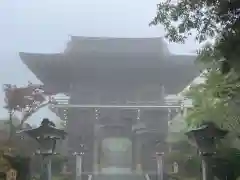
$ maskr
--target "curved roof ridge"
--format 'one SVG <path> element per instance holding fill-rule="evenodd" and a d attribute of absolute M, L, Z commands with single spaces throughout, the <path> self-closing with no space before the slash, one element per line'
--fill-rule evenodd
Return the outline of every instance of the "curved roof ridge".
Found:
<path fill-rule="evenodd" d="M 62 53 L 61 52 L 57 53 L 42 53 L 28 52 L 19 52 L 19 55 L 20 57 L 25 56 L 32 56 L 30 55 L 34 56 L 38 56 L 41 55 L 42 56 L 57 55 L 62 55 Z"/>
<path fill-rule="evenodd" d="M 123 37 L 107 36 L 74 36 L 74 35 L 72 36 L 71 34 L 70 39 L 71 41 L 82 40 L 116 40 L 123 39 L 130 40 L 147 39 L 145 40 L 150 39 L 148 40 L 159 39 L 163 40 L 165 39 L 161 36 L 153 37 Z"/>
<path fill-rule="evenodd" d="M 167 43 L 166 42 L 163 37 L 149 37 L 135 38 L 109 37 L 93 37 L 75 36 L 71 36 L 71 38 L 69 42 L 68 42 L 64 52 L 75 52 L 79 53 L 86 52 L 115 52 L 128 53 L 126 52 L 138 53 L 142 52 L 149 53 L 155 53 L 160 54 L 164 56 L 170 54 Z"/>

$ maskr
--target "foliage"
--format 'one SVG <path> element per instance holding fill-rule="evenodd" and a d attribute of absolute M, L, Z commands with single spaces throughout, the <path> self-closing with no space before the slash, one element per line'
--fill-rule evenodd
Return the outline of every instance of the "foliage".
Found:
<path fill-rule="evenodd" d="M 188 143 L 183 141 L 179 141 L 178 143 L 174 142 L 171 146 L 175 146 L 174 150 L 170 152 L 169 152 L 165 155 L 164 160 L 167 166 L 171 165 L 175 162 L 177 162 L 179 170 L 180 171 L 176 174 L 177 173 L 172 174 L 173 176 L 178 178 L 179 179 L 183 179 L 196 177 L 200 177 L 201 163 L 201 157 L 199 157 L 197 151 L 190 147 Z M 230 148 L 221 143 L 218 143 L 216 151 L 216 154 L 206 159 L 209 166 L 211 167 L 214 174 L 217 178 L 221 180 L 222 179 L 235 179 L 240 176 L 239 170 L 240 164 L 240 152 L 239 150 L 234 148 Z"/>
<path fill-rule="evenodd" d="M 240 177 L 239 169 L 240 165 L 240 152 L 238 149 L 230 148 L 221 148 L 217 151 L 216 155 L 211 158 L 210 164 L 213 164 L 212 168 L 213 172 L 218 179 L 236 179 L 239 177 Z"/>
<path fill-rule="evenodd" d="M 216 61 L 218 62 L 224 60 L 223 66 L 224 72 L 228 72 L 231 68 L 235 68 L 236 63 L 238 63 L 238 58 L 240 54 L 240 10 L 240 1 L 234 0 L 182 0 L 174 1 L 170 0 L 166 0 L 157 4 L 157 13 L 150 25 L 156 25 L 160 24 L 163 25 L 166 31 L 166 38 L 170 40 L 170 41 L 184 43 L 186 39 L 190 36 L 194 36 L 196 40 L 201 43 L 207 40 L 215 39 L 211 43 L 210 40 L 207 46 L 203 48 L 203 52 L 207 52 L 208 56 L 210 55 L 211 62 Z"/>
<path fill-rule="evenodd" d="M 185 133 L 186 132 L 169 132 L 167 140 L 168 146 L 169 144 L 170 151 L 166 152 L 164 156 L 164 162 L 167 168 L 168 172 L 171 176 L 176 178 L 179 179 L 186 179 L 196 177 L 200 177 L 199 174 L 201 168 L 200 165 L 201 164 L 200 159 L 197 153 L 197 151 L 189 142 Z M 173 166 L 174 162 L 178 164 L 178 173 L 173 173 Z"/>
<path fill-rule="evenodd" d="M 7 154 L 2 151 L 0 155 L 0 172 L 6 173 L 8 170 L 12 168 L 16 170 L 17 172 L 17 180 L 26 180 L 30 172 L 29 169 L 30 158 L 26 157 L 16 156 L 10 155 L 8 152 Z"/>
<path fill-rule="evenodd" d="M 240 117 L 238 112 L 240 88 L 240 65 L 238 59 L 240 55 L 240 1 L 234 0 L 180 0 L 176 1 L 166 0 L 157 4 L 157 13 L 150 25 L 155 25 L 162 24 L 166 31 L 166 38 L 173 42 L 184 43 L 189 36 L 194 36 L 197 42 L 206 44 L 198 51 L 199 55 L 197 60 L 204 63 L 207 72 L 204 75 L 207 81 L 203 84 L 197 85 L 191 88 L 187 95 L 193 100 L 194 106 L 191 110 L 188 111 L 187 122 L 188 126 L 198 126 L 204 121 L 212 121 L 221 127 L 229 130 L 237 136 L 239 132 Z"/>
<path fill-rule="evenodd" d="M 169 171 L 167 172 L 171 174 L 175 177 L 177 177 L 180 179 L 190 178 L 194 177 L 198 177 L 201 167 L 201 162 L 200 158 L 197 154 L 197 151 L 185 140 L 177 142 L 170 144 L 172 151 L 171 151 L 164 155 L 164 161 L 170 172 Z M 174 163 L 177 163 L 178 165 L 178 173 L 174 173 L 172 174 L 171 170 Z"/>
<path fill-rule="evenodd" d="M 0 172 L 6 172 L 11 166 L 10 162 L 5 158 L 4 158 L 2 154 L 0 156 Z"/>
<path fill-rule="evenodd" d="M 16 85 L 12 85 L 8 84 L 4 85 L 5 99 L 4 99 L 6 104 L 5 108 L 9 110 L 10 111 L 17 111 L 22 113 L 23 115 L 21 121 L 21 125 L 34 113 L 38 110 L 46 105 L 51 101 L 51 96 L 55 94 L 47 91 L 44 86 L 40 85 L 35 85 L 31 83 L 30 82 L 27 86 L 23 87 L 17 87 Z"/>
<path fill-rule="evenodd" d="M 30 83 L 26 86 L 22 87 L 17 87 L 16 85 L 6 84 L 3 87 L 4 92 L 5 94 L 5 98 L 4 100 L 6 105 L 5 106 L 9 113 L 10 129 L 10 140 L 13 135 L 15 130 L 12 121 L 13 114 L 16 112 L 20 112 L 22 115 L 20 122 L 19 128 L 21 129 L 23 125 L 29 117 L 40 109 L 48 105 L 52 98 L 53 93 L 48 91 L 45 87 L 41 85 L 37 85 Z"/>
<path fill-rule="evenodd" d="M 193 108 L 189 109 L 187 114 L 186 121 L 189 127 L 197 127 L 204 121 L 211 121 L 218 125 L 221 128 L 229 130 L 231 134 L 235 134 L 235 139 L 240 131 L 240 114 L 238 110 L 239 98 L 240 86 L 238 82 L 238 77 L 235 72 L 231 72 L 226 75 L 222 75 L 219 71 L 215 70 L 210 70 L 205 75 L 206 80 L 205 83 L 199 84 L 190 88 L 190 90 L 186 95 L 193 100 Z"/>
<path fill-rule="evenodd" d="M 0 151 L 1 151 L 8 154 L 15 155 L 27 156 L 31 155 L 35 151 L 38 146 L 37 147 L 37 142 L 36 142 L 32 139 L 30 137 L 26 137 L 22 138 L 21 136 L 17 136 L 15 133 L 10 142 L 6 142 L 6 140 L 3 141 L 5 142 L 0 142 Z M 31 146 L 28 145 L 31 144 Z"/>
<path fill-rule="evenodd" d="M 4 159 L 5 157 L 10 163 L 11 164 L 11 168 L 15 169 L 17 172 L 17 180 L 24 180 L 28 179 L 29 173 L 30 173 L 29 168 L 30 162 L 30 158 L 26 157 L 28 158 L 19 156 L 4 155 Z"/>

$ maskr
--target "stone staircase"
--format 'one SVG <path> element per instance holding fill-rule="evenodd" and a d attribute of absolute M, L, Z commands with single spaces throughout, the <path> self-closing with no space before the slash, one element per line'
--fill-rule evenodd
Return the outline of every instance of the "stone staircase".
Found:
<path fill-rule="evenodd" d="M 99 174 L 94 176 L 93 179 L 94 180 L 145 180 L 145 177 L 142 175 L 135 174 L 131 173 L 132 174 Z"/>

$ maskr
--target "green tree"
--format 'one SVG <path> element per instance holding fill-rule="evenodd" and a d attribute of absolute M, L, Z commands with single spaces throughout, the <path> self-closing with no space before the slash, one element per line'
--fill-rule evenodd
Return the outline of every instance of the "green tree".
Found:
<path fill-rule="evenodd" d="M 230 81 L 234 81 L 234 75 L 230 74 L 227 76 L 223 76 L 221 73 L 212 71 L 206 74 L 206 82 L 192 87 L 187 94 L 193 101 L 193 108 L 189 110 L 188 115 L 186 120 L 190 126 L 197 126 L 204 121 L 208 120 L 214 121 L 220 126 L 226 128 L 230 130 L 237 129 L 236 125 L 239 123 L 238 120 L 239 113 L 238 112 L 238 95 L 240 91 L 239 83 L 232 82 Z M 233 120 L 237 120 L 235 124 L 232 124 Z M 230 122 L 225 120 L 232 120 Z"/>
<path fill-rule="evenodd" d="M 239 83 L 233 82 L 237 79 L 237 75 L 233 72 L 232 72 L 227 75 L 223 75 L 218 71 L 210 71 L 205 74 L 206 81 L 204 83 L 196 85 L 190 88 L 189 92 L 186 93 L 186 95 L 193 100 L 193 107 L 188 110 L 187 116 L 185 120 L 187 125 L 194 128 L 199 126 L 205 121 L 210 121 L 215 123 L 218 127 L 229 130 L 229 133 L 223 141 L 225 146 L 230 147 L 234 147 L 239 148 L 240 146 L 239 138 L 240 130 L 240 123 L 239 100 Z"/>
<path fill-rule="evenodd" d="M 222 72 L 225 73 L 229 72 L 231 68 L 239 71 L 239 65 L 238 58 L 240 54 L 240 1 L 236 0 L 180 0 L 176 1 L 170 0 L 166 0 L 157 4 L 157 13 L 150 25 L 156 25 L 160 24 L 163 25 L 166 32 L 166 38 L 171 41 L 174 42 L 184 43 L 188 36 L 194 36 L 196 40 L 200 43 L 210 39 L 214 39 L 214 41 L 208 43 L 200 52 L 208 56 L 209 57 L 205 59 L 211 60 L 211 62 L 221 62 L 222 66 Z"/>
<path fill-rule="evenodd" d="M 221 127 L 237 133 L 239 132 L 240 116 L 239 112 L 240 78 L 240 64 L 238 60 L 240 56 L 240 1 L 236 0 L 180 0 L 176 1 L 166 0 L 157 4 L 157 11 L 156 15 L 150 24 L 152 25 L 156 25 L 160 24 L 164 26 L 166 33 L 165 37 L 170 41 L 180 43 L 184 43 L 189 36 L 194 36 L 197 42 L 206 44 L 198 51 L 199 55 L 197 60 L 204 63 L 207 72 L 205 74 L 206 82 L 195 86 L 191 88 L 187 95 L 188 96 L 193 99 L 194 107 L 188 112 L 187 121 L 188 126 L 197 126 L 203 122 L 201 121 L 213 121 Z"/>

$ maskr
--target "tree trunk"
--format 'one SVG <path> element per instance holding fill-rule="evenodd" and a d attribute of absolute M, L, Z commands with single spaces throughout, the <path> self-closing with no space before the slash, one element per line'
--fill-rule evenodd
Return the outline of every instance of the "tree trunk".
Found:
<path fill-rule="evenodd" d="M 15 132 L 14 132 L 13 117 L 13 110 L 9 110 L 9 134 L 8 143 L 11 143 L 13 137 Z"/>

